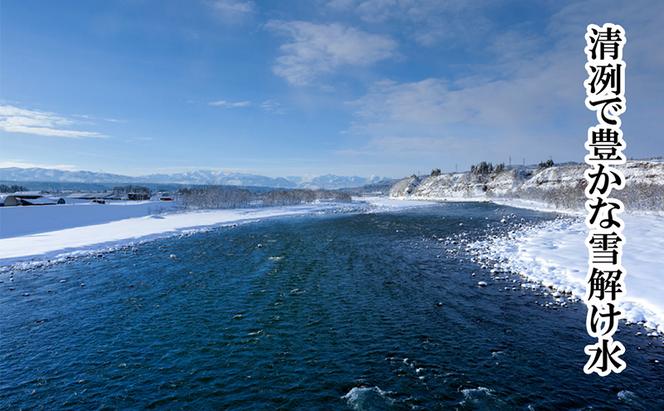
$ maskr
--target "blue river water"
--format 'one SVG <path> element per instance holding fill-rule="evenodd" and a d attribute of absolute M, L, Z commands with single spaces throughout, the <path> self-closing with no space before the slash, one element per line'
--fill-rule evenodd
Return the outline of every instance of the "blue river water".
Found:
<path fill-rule="evenodd" d="M 450 242 L 437 241 L 463 233 L 469 238 L 481 238 L 488 229 L 509 230 L 500 218 L 511 213 L 528 223 L 551 219 L 552 215 L 487 204 L 458 203 L 391 212 L 280 218 L 154 241 L 39 268 L 3 271 L 0 277 L 0 409 L 348 409 L 371 410 L 398 409 L 664 409 L 664 350 L 660 339 L 635 335 L 638 328 L 622 326 L 617 338 L 627 347 L 625 372 L 604 378 L 584 375 L 584 346 L 592 341 L 585 331 L 585 306 L 579 303 L 565 307 L 543 308 L 538 290 L 504 287 Z"/>

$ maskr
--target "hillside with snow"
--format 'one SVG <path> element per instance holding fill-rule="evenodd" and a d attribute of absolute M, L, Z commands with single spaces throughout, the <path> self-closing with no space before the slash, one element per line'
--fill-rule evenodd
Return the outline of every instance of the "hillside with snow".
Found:
<path fill-rule="evenodd" d="M 530 226 L 526 226 L 510 231 L 507 236 L 499 235 L 471 244 L 468 249 L 497 275 L 502 271 L 518 273 L 529 281 L 558 290 L 551 293 L 558 305 L 583 298 L 585 294 L 588 255 L 585 243 L 587 231 L 583 216 L 586 183 L 584 173 L 588 166 L 584 164 L 567 164 L 549 167 L 519 167 L 483 173 L 470 172 L 408 177 L 396 182 L 389 192 L 394 199 L 460 201 L 491 201 L 512 206 L 574 212 L 572 217 L 561 218 Z M 627 295 L 619 306 L 627 322 L 638 322 L 655 331 L 649 336 L 664 332 L 664 283 L 659 275 L 662 258 L 664 223 L 664 162 L 649 160 L 629 161 L 620 167 L 625 177 L 626 187 L 614 194 L 625 203 L 626 213 L 622 217 L 625 223 L 626 243 L 622 263 L 627 270 Z"/>
<path fill-rule="evenodd" d="M 448 200 L 524 200 L 536 202 L 557 209 L 575 210 L 582 209 L 585 201 L 584 191 L 586 186 L 584 171 L 589 167 L 585 164 L 566 164 L 549 167 L 519 167 L 509 168 L 498 172 L 480 173 L 475 172 L 443 173 L 439 175 L 421 176 L 412 176 L 400 180 L 393 185 L 389 196 L 397 198 Z M 628 210 L 661 211 L 664 203 L 664 162 L 649 160 L 633 160 L 618 168 L 624 173 L 626 184 L 625 189 L 615 193 L 622 200 Z"/>

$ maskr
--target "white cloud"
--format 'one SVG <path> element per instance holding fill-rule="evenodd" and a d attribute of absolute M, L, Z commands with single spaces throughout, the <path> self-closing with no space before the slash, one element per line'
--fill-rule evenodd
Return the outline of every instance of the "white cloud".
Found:
<path fill-rule="evenodd" d="M 399 30 L 420 44 L 426 46 L 430 46 L 448 40 L 448 46 L 464 44 L 466 45 L 480 39 L 485 42 L 485 35 L 491 28 L 490 20 L 486 16 L 487 12 L 493 4 L 489 2 L 458 0 L 331 0 L 326 4 L 330 10 L 354 14 L 364 21 L 370 23 L 388 23 L 398 26 Z"/>
<path fill-rule="evenodd" d="M 219 100 L 215 100 L 217 101 L 212 101 L 208 103 L 211 106 L 223 108 L 227 109 L 238 108 L 244 108 L 252 106 L 250 101 L 235 101 Z"/>
<path fill-rule="evenodd" d="M 523 154 L 529 157 L 553 155 L 557 158 L 568 157 L 570 143 L 577 137 L 572 131 L 576 126 L 583 134 L 584 124 L 572 115 L 560 122 L 561 108 L 573 108 L 575 102 L 583 102 L 583 90 L 570 90 L 575 84 L 580 85 L 582 81 L 570 81 L 570 76 L 561 71 L 561 65 L 553 64 L 545 69 L 522 72 L 516 77 L 507 80 L 475 79 L 463 79 L 464 86 L 437 78 L 430 78 L 415 82 L 398 83 L 389 80 L 375 83 L 366 95 L 350 103 L 355 110 L 355 120 L 350 131 L 371 138 L 367 149 L 406 155 L 418 152 L 427 155 L 438 153 L 449 162 L 456 156 L 479 159 L 504 160 L 510 152 Z"/>
<path fill-rule="evenodd" d="M 21 160 L 8 160 L 4 161 L 0 161 L 0 168 L 40 168 L 55 169 L 67 171 L 72 171 L 77 169 L 76 166 L 67 164 L 53 164 L 41 163 L 29 162 Z"/>
<path fill-rule="evenodd" d="M 101 118 L 84 114 L 74 114 L 76 115 L 72 115 L 72 117 L 79 118 L 84 120 L 88 120 L 89 122 L 102 121 L 112 123 L 126 123 L 127 121 L 122 119 L 112 118 L 109 117 L 105 118 Z M 88 123 L 91 124 L 95 124 L 93 123 Z"/>
<path fill-rule="evenodd" d="M 318 24 L 302 21 L 283 21 L 273 20 L 268 22 L 266 26 L 269 30 L 287 37 L 289 41 L 280 47 L 281 54 L 278 58 L 273 69 L 274 73 L 286 79 L 289 83 L 300 86 L 309 84 L 318 77 L 332 73 L 341 68 L 355 66 L 368 66 L 395 55 L 397 46 L 396 42 L 386 36 L 368 33 L 354 28 L 335 23 L 329 24 Z"/>
<path fill-rule="evenodd" d="M 71 127 L 76 125 L 76 121 L 51 112 L 40 111 L 21 108 L 11 105 L 0 105 L 0 130 L 12 133 L 18 133 L 52 137 L 71 138 L 101 138 L 105 137 L 102 133 L 92 131 L 77 130 Z"/>
<path fill-rule="evenodd" d="M 208 3 L 217 15 L 222 19 L 228 22 L 237 22 L 246 18 L 252 15 L 256 12 L 256 6 L 253 1 L 239 0 L 210 0 Z"/>
<path fill-rule="evenodd" d="M 417 133 L 424 127 L 431 126 L 434 133 L 447 117 L 446 109 L 450 109 L 447 92 L 448 88 L 443 80 L 435 79 L 427 79 L 422 81 L 407 83 L 399 83 L 387 80 L 377 82 L 372 86 L 367 94 L 359 99 L 350 103 L 356 110 L 356 116 L 360 121 L 355 127 L 372 134 L 383 134 L 389 130 L 402 129 Z"/>
<path fill-rule="evenodd" d="M 256 107 L 267 112 L 278 114 L 283 114 L 285 111 L 282 105 L 277 101 L 272 99 L 268 99 L 258 103 L 254 104 L 253 102 L 247 100 L 239 101 L 219 100 L 208 102 L 209 106 L 217 107 L 225 109 L 230 109 L 243 108 Z"/>
<path fill-rule="evenodd" d="M 261 109 L 262 109 L 268 112 L 278 114 L 283 114 L 285 113 L 285 109 L 283 108 L 282 104 L 275 100 L 269 99 L 268 100 L 264 100 L 260 105 Z"/>
<path fill-rule="evenodd" d="M 541 38 L 505 31 L 491 45 L 496 51 L 495 57 L 482 66 L 476 66 L 465 76 L 451 80 L 433 77 L 411 82 L 380 81 L 373 84 L 364 96 L 349 103 L 354 110 L 355 121 L 349 130 L 368 139 L 361 151 L 404 152 L 418 150 L 425 155 L 434 152 L 454 163 L 460 158 L 506 161 L 508 154 L 534 162 L 553 155 L 554 160 L 582 159 L 583 150 L 581 137 L 596 118 L 584 105 L 585 91 L 582 84 L 585 79 L 584 32 L 589 21 L 616 21 L 626 28 L 628 41 L 626 46 L 628 109 L 623 116 L 623 129 L 627 135 L 636 136 L 628 142 L 632 156 L 643 157 L 664 152 L 664 141 L 658 133 L 656 119 L 661 117 L 664 85 L 659 79 L 664 66 L 664 50 L 658 39 L 658 23 L 664 16 L 664 6 L 645 8 L 640 4 L 617 3 L 609 12 L 595 3 L 571 5 L 563 8 L 551 18 L 544 42 Z M 592 16 L 600 8 L 603 12 Z"/>

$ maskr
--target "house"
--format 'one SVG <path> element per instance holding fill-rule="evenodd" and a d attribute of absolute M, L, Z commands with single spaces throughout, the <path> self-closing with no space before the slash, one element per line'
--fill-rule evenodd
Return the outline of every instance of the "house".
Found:
<path fill-rule="evenodd" d="M 65 204 L 65 199 L 58 197 L 46 197 L 39 193 L 35 192 L 17 192 L 19 193 L 9 194 L 4 197 L 4 206 L 19 206 L 42 205 L 48 205 Z"/>
<path fill-rule="evenodd" d="M 170 193 L 161 191 L 154 194 L 151 198 L 151 200 L 160 201 L 167 201 L 165 202 L 175 201 L 175 197 Z"/>

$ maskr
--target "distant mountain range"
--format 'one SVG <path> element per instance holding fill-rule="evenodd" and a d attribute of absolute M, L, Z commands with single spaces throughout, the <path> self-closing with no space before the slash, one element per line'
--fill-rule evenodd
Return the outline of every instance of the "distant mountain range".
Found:
<path fill-rule="evenodd" d="M 387 180 L 380 177 L 371 177 L 324 175 L 310 178 L 293 176 L 285 177 L 272 177 L 243 173 L 229 173 L 220 171 L 202 170 L 169 174 L 153 174 L 142 176 L 128 176 L 115 174 L 85 171 L 69 171 L 53 169 L 35 168 L 12 168 L 0 168 L 0 181 L 19 182 L 60 182 L 83 183 L 131 183 L 135 184 L 147 183 L 214 185 L 252 186 L 278 188 L 313 188 L 333 189 L 359 187 Z"/>

